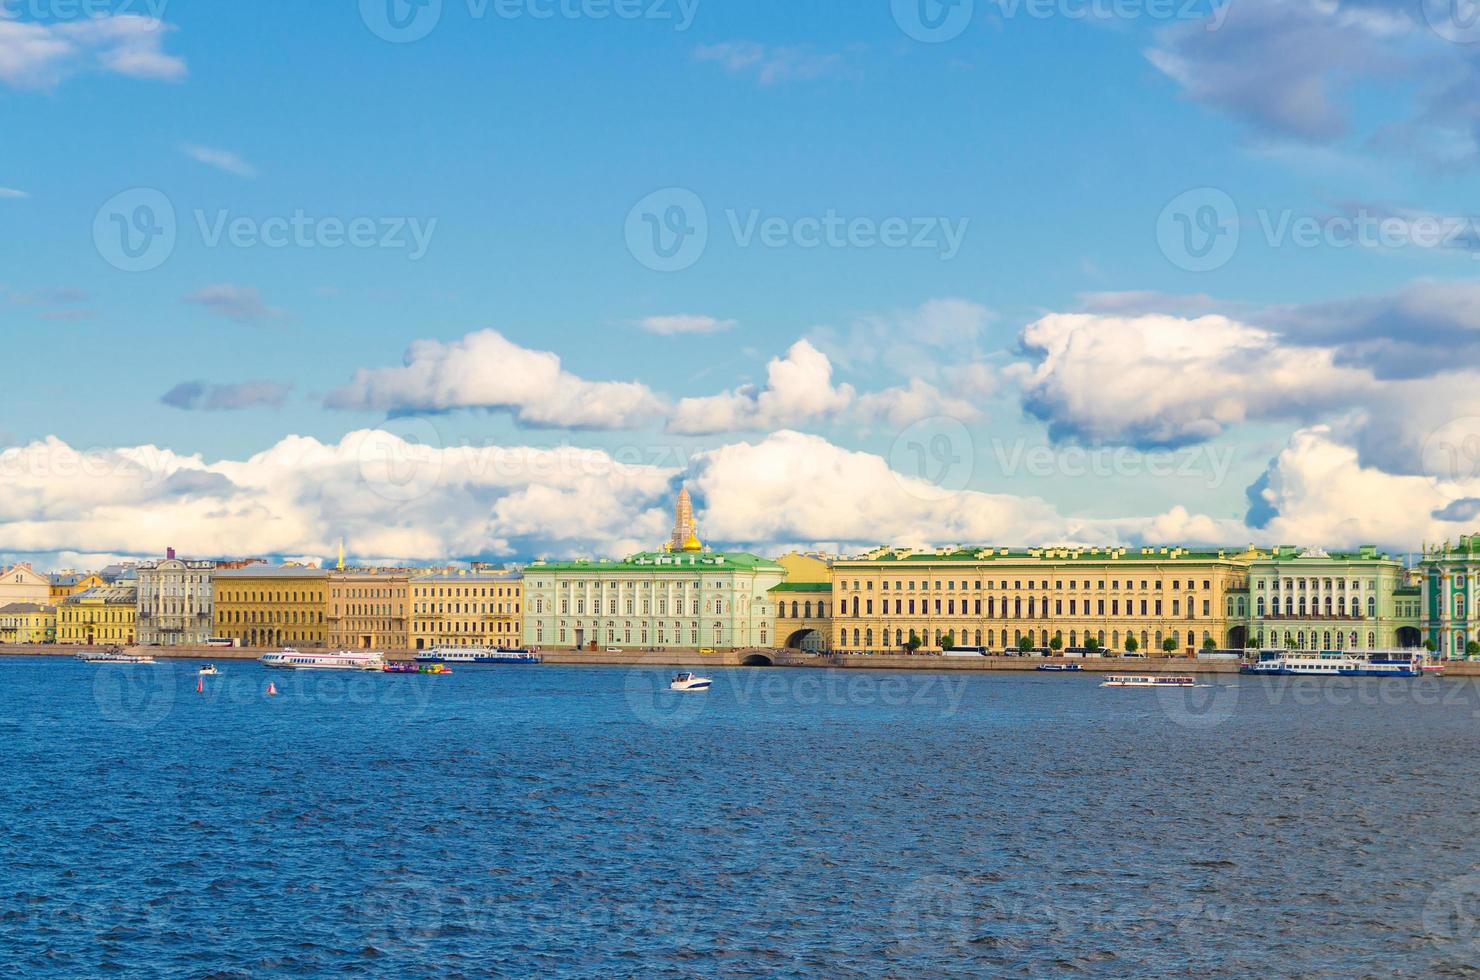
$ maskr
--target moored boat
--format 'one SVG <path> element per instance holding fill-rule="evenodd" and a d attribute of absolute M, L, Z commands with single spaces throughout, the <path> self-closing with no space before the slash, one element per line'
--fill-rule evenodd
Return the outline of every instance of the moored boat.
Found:
<path fill-rule="evenodd" d="M 280 669 L 307 670 L 365 670 L 380 671 L 385 667 L 384 655 L 379 652 L 341 651 L 330 653 L 304 653 L 291 648 L 285 648 L 281 651 L 265 654 L 259 660 L 264 666 Z"/>
<path fill-rule="evenodd" d="M 1080 672 L 1083 668 L 1078 664 L 1040 664 L 1035 666 L 1035 671 L 1056 672 Z"/>
<path fill-rule="evenodd" d="M 1424 671 L 1424 661 L 1421 655 L 1405 651 L 1297 651 L 1263 650 L 1255 661 L 1240 665 L 1240 673 L 1256 675 L 1295 676 L 1333 676 L 1420 677 Z"/>
<path fill-rule="evenodd" d="M 470 647 L 439 647 L 430 650 L 417 653 L 415 659 L 417 663 L 427 664 L 432 663 L 474 665 L 525 665 L 541 663 L 541 658 L 527 649 L 476 648 Z"/>
<path fill-rule="evenodd" d="M 76 658 L 84 663 L 97 664 L 124 665 L 151 665 L 157 663 L 156 659 L 151 655 L 132 654 L 124 652 L 121 648 L 115 647 L 100 651 L 90 650 L 79 653 Z"/>
<path fill-rule="evenodd" d="M 1178 687 L 1196 687 L 1196 677 L 1184 675 L 1109 675 L 1100 687 L 1136 687 L 1155 688 Z"/>

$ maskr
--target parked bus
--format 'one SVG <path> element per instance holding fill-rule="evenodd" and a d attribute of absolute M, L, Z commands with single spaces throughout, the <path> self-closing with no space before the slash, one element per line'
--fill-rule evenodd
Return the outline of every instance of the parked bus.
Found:
<path fill-rule="evenodd" d="M 954 657 L 989 656 L 988 648 L 979 646 L 959 646 L 943 651 L 943 656 Z"/>
<path fill-rule="evenodd" d="M 206 641 L 206 646 L 213 647 L 230 647 L 232 648 L 239 647 L 240 641 L 234 638 L 216 637 L 208 637 Z"/>

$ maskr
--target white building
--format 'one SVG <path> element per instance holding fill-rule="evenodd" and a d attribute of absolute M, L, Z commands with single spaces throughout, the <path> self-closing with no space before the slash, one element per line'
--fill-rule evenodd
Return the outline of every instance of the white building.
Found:
<path fill-rule="evenodd" d="M 213 575 L 215 563 L 207 561 L 189 561 L 176 558 L 172 554 L 168 559 L 141 563 L 137 569 L 138 597 L 137 601 L 139 642 L 144 645 L 204 645 L 212 630 L 214 606 Z"/>

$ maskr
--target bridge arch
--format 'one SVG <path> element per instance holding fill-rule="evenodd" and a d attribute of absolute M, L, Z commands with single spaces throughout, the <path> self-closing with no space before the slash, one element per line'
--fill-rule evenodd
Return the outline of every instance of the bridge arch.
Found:
<path fill-rule="evenodd" d="M 795 631 L 788 637 L 785 645 L 787 649 L 812 652 L 822 651 L 824 644 L 823 636 L 818 630 L 810 628 L 803 628 Z"/>
<path fill-rule="evenodd" d="M 741 666 L 762 667 L 774 666 L 774 661 L 767 655 L 759 653 L 751 653 L 744 656 L 741 661 Z"/>

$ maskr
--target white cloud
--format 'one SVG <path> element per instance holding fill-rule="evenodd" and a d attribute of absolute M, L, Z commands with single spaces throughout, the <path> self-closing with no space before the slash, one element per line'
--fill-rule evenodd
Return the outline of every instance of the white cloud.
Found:
<path fill-rule="evenodd" d="M 0 199 L 24 199 L 30 196 L 27 192 L 12 188 L 6 187 L 0 187 Z"/>
<path fill-rule="evenodd" d="M 905 376 L 935 380 L 944 365 L 958 366 L 982 357 L 981 344 L 983 333 L 996 318 L 994 313 L 980 304 L 959 298 L 943 298 L 926 301 L 916 308 L 856 317 L 843 327 L 819 326 L 808 332 L 808 339 L 829 355 L 833 362 L 847 369 L 878 366 Z"/>
<path fill-rule="evenodd" d="M 540 427 L 615 429 L 636 427 L 661 414 L 664 406 L 660 398 L 640 382 L 590 382 L 565 371 L 557 354 L 520 347 L 494 330 L 482 330 L 450 343 L 419 339 L 406 351 L 403 368 L 359 369 L 349 383 L 330 394 L 328 404 L 332 408 L 397 412 L 433 412 L 457 409 L 481 409 L 509 412 L 519 424 Z"/>
<path fill-rule="evenodd" d="M 234 152 L 195 145 L 184 145 L 182 150 L 186 155 L 197 161 L 225 172 L 244 177 L 256 177 L 257 170 L 241 156 Z"/>
<path fill-rule="evenodd" d="M 1119 317 L 1088 314 L 1051 314 L 1029 325 L 1022 333 L 1022 345 L 1042 357 L 1036 366 L 1020 371 L 1026 410 L 1049 423 L 1051 435 L 1092 442 L 1124 442 L 1148 446 L 1169 446 L 1215 438 L 1229 426 L 1252 420 L 1306 420 L 1323 411 L 1349 406 L 1373 377 L 1365 370 L 1339 366 L 1331 349 L 1284 347 L 1275 334 L 1214 314 L 1193 319 L 1161 315 Z"/>
<path fill-rule="evenodd" d="M 161 21 L 136 14 L 110 14 L 54 23 L 26 22 L 0 12 L 0 81 L 18 88 L 50 88 L 80 71 L 95 70 L 139 79 L 180 80 L 187 74 L 183 59 L 164 53 L 164 40 L 176 28 Z"/>
<path fill-rule="evenodd" d="M 668 336 L 680 334 L 699 334 L 725 331 L 733 328 L 737 321 L 733 319 L 722 319 L 705 315 L 676 314 L 676 315 L 651 316 L 639 321 L 638 325 L 646 331 L 660 335 Z"/>
<path fill-rule="evenodd" d="M 260 291 L 254 287 L 244 287 L 231 284 L 217 284 L 205 287 L 185 297 L 186 302 L 201 306 L 222 317 L 244 323 L 280 318 L 284 311 L 266 305 L 261 298 Z"/>
<path fill-rule="evenodd" d="M 697 61 L 717 63 L 731 73 L 753 75 L 760 85 L 767 86 L 788 81 L 809 80 L 839 73 L 847 67 L 842 54 L 819 52 L 800 47 L 770 46 L 748 41 L 732 41 L 698 46 L 693 54 Z"/>

